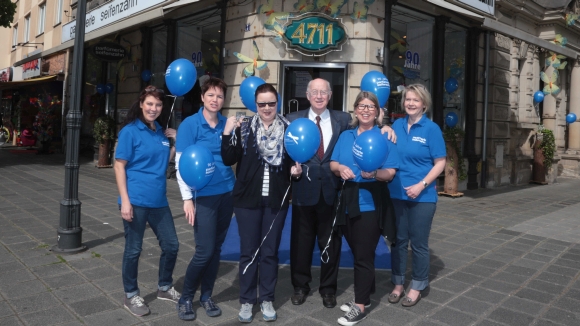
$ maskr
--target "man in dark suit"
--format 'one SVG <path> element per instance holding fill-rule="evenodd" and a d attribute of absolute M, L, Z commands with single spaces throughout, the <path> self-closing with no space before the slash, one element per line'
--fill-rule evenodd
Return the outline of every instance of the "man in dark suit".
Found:
<path fill-rule="evenodd" d="M 336 306 L 337 277 L 338 273 L 342 239 L 332 228 L 334 216 L 334 202 L 336 197 L 339 180 L 330 170 L 330 160 L 332 152 L 341 132 L 347 129 L 352 118 L 349 113 L 340 111 L 328 110 L 327 105 L 332 95 L 329 82 L 321 78 L 310 81 L 307 87 L 307 97 L 311 105 L 309 109 L 288 114 L 286 117 L 290 122 L 299 118 L 308 118 L 317 124 L 322 135 L 319 150 L 310 160 L 304 163 L 310 168 L 303 168 L 303 175 L 294 180 L 292 188 L 292 225 L 290 251 L 291 279 L 295 290 L 291 300 L 294 305 L 303 304 L 310 290 L 312 252 L 317 237 L 320 251 L 323 252 L 330 238 L 330 243 L 323 257 L 325 261 L 321 263 L 320 284 L 319 290 L 325 307 L 332 308 Z M 307 170 L 310 181 L 306 176 Z"/>

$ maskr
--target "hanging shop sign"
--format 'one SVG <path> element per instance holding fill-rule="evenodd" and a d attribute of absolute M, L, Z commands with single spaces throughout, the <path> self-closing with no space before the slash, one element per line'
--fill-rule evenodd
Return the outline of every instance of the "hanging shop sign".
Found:
<path fill-rule="evenodd" d="M 41 60 L 43 59 L 36 59 L 31 61 L 27 62 L 22 65 L 22 71 L 23 79 L 29 79 L 35 77 L 37 77 L 41 75 Z"/>
<path fill-rule="evenodd" d="M 333 51 L 342 51 L 342 46 L 348 39 L 345 26 L 340 18 L 333 18 L 324 14 L 318 13 L 309 13 L 288 19 L 288 24 L 284 27 L 286 28 L 284 33 L 282 39 L 285 44 L 287 49 L 296 51 L 304 55 L 317 56 L 321 56 Z"/>
<path fill-rule="evenodd" d="M 114 62 L 123 59 L 126 55 L 126 49 L 120 45 L 116 43 L 110 42 L 99 42 L 91 47 L 91 53 L 101 60 Z"/>
<path fill-rule="evenodd" d="M 12 75 L 13 75 L 12 71 L 13 71 L 12 67 L 8 67 L 0 70 L 0 82 L 8 82 L 12 81 Z"/>
<path fill-rule="evenodd" d="M 95 30 L 135 14 L 146 9 L 166 1 L 167 0 L 114 0 L 106 5 L 101 6 L 87 13 L 85 21 L 85 34 Z M 76 20 L 62 26 L 61 43 L 62 43 L 75 39 Z"/>

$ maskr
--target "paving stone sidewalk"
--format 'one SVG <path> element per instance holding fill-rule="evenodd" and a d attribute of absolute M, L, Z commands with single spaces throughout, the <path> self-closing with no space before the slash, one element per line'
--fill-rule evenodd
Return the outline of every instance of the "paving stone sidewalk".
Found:
<path fill-rule="evenodd" d="M 559 179 L 557 185 L 508 187 L 504 189 L 467 191 L 462 199 L 440 198 L 431 234 L 431 285 L 423 294 L 423 298 L 417 306 L 410 308 L 388 304 L 387 297 L 391 289 L 390 271 L 377 272 L 377 292 L 373 295 L 368 317 L 361 325 L 580 325 L 580 179 Z M 178 325 L 186 323 L 177 319 L 174 304 L 156 299 L 157 264 L 160 251 L 155 237 L 149 229 L 146 233 L 139 269 L 140 290 L 152 312 L 148 317 L 134 317 L 122 307 L 123 289 L 121 279 L 121 264 L 124 241 L 123 228 L 116 203 L 117 192 L 112 169 L 98 169 L 86 158 L 81 160 L 79 189 L 82 211 L 83 242 L 90 249 L 78 255 L 56 255 L 49 250 L 56 242 L 56 232 L 64 186 L 64 155 L 16 154 L 0 147 L 0 325 Z M 278 312 L 277 325 L 335 325 L 342 314 L 338 308 L 324 309 L 314 281 L 313 293 L 302 306 L 293 306 L 290 301 L 292 290 L 288 266 L 281 266 L 274 305 Z M 222 317 L 210 318 L 197 306 L 198 319 L 190 324 L 209 325 L 238 325 L 238 264 L 222 262 L 213 297 L 224 311 Z M 169 180 L 168 194 L 180 242 L 180 251 L 174 275 L 177 290 L 181 289 L 186 267 L 194 252 L 192 231 L 183 218 L 182 204 L 176 182 Z M 352 269 L 341 269 L 339 275 L 338 302 L 348 302 L 354 297 Z M 254 324 L 263 324 L 261 313 L 255 308 Z"/>

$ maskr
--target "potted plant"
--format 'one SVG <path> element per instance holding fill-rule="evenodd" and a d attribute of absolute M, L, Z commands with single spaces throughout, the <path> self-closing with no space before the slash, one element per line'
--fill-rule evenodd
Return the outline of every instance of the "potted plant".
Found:
<path fill-rule="evenodd" d="M 443 194 L 454 196 L 460 196 L 464 194 L 458 192 L 458 182 L 461 180 L 465 180 L 467 178 L 465 165 L 460 146 L 465 134 L 463 130 L 457 127 L 445 128 L 443 131 L 443 135 L 446 145 L 447 157 L 445 169 L 444 171 L 445 175 L 444 189 Z"/>
<path fill-rule="evenodd" d="M 94 124 L 93 132 L 93 136 L 96 143 L 99 147 L 98 156 L 97 167 L 111 167 L 110 159 L 109 154 L 111 141 L 115 138 L 116 123 L 114 119 L 107 115 L 97 118 Z"/>

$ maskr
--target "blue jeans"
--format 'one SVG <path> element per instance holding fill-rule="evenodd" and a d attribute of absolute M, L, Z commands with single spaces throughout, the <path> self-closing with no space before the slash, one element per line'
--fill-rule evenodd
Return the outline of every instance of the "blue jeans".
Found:
<path fill-rule="evenodd" d="M 138 263 L 141 251 L 146 224 L 148 223 L 158 239 L 162 252 L 160 257 L 159 266 L 158 287 L 160 290 L 167 291 L 172 286 L 173 282 L 172 274 L 175 266 L 179 245 L 172 215 L 169 207 L 155 208 L 142 207 L 133 205 L 133 219 L 131 223 L 123 219 L 125 238 L 125 246 L 122 267 L 122 275 L 124 288 L 127 298 L 140 294 L 137 281 L 138 271 Z"/>
<path fill-rule="evenodd" d="M 200 301 L 206 301 L 211 297 L 218 272 L 222 245 L 226 237 L 233 213 L 233 199 L 230 191 L 223 194 L 210 196 L 198 197 L 195 204 L 196 209 L 194 227 L 195 253 L 188 266 L 185 276 L 182 295 L 179 303 L 183 304 L 188 300 L 193 301 L 196 289 L 201 285 Z"/>
<path fill-rule="evenodd" d="M 436 203 L 422 203 L 405 200 L 392 199 L 396 216 L 397 238 L 392 251 L 392 283 L 396 285 L 403 285 L 405 281 L 405 274 L 407 266 L 408 248 L 409 241 L 411 241 L 412 257 L 412 280 L 409 288 L 420 291 L 426 288 L 429 283 L 429 272 L 430 256 L 428 242 L 430 232 L 433 218 L 436 208 Z"/>
<path fill-rule="evenodd" d="M 239 264 L 240 296 L 239 300 L 241 304 L 249 303 L 253 304 L 275 300 L 275 290 L 278 274 L 278 252 L 287 213 L 287 209 L 270 208 L 266 206 L 258 208 L 235 208 L 237 222 L 240 239 L 240 260 Z M 256 259 L 249 266 L 253 256 L 264 240 Z M 273 222 L 272 230 L 268 232 Z M 267 197 L 263 197 L 265 202 Z"/>

